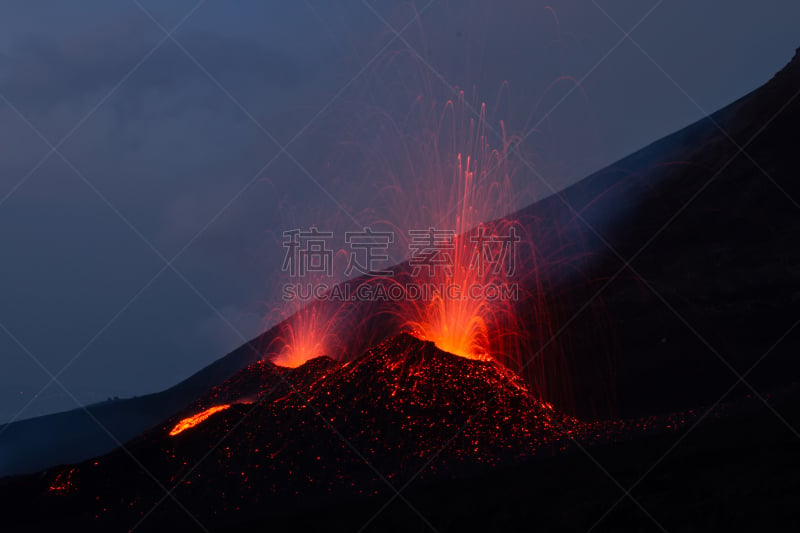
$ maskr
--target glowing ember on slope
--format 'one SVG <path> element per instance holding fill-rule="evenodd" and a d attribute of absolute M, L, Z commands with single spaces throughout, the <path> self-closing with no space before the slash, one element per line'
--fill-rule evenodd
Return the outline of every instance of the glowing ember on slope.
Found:
<path fill-rule="evenodd" d="M 72 480 L 73 475 L 77 470 L 77 468 L 69 468 L 71 469 L 60 472 L 55 478 L 48 488 L 50 492 L 65 494 L 71 491 L 74 487 Z"/>
<path fill-rule="evenodd" d="M 194 427 L 203 422 L 211 416 L 230 407 L 230 404 L 224 404 L 207 409 L 201 412 L 181 420 L 175 426 L 169 433 L 170 436 L 175 436 L 186 430 Z"/>

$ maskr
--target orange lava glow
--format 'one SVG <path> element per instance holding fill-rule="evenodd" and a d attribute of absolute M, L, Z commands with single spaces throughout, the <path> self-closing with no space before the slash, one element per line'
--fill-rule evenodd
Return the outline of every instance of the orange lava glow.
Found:
<path fill-rule="evenodd" d="M 175 425 L 175 426 L 169 433 L 170 436 L 175 436 L 186 430 L 196 426 L 204 421 L 214 414 L 229 408 L 231 404 L 224 404 L 218 406 L 212 407 L 189 417 L 183 419 Z"/>
<path fill-rule="evenodd" d="M 487 351 L 487 327 L 482 315 L 482 302 L 477 300 L 469 301 L 456 301 L 436 295 L 431 302 L 416 310 L 419 318 L 410 320 L 405 324 L 417 338 L 433 342 L 440 350 L 472 360 L 492 360 Z"/>
<path fill-rule="evenodd" d="M 273 342 L 279 346 L 279 350 L 272 360 L 275 365 L 288 368 L 296 368 L 311 359 L 324 355 L 330 355 L 337 343 L 337 339 L 335 334 L 338 308 L 333 310 L 323 305 L 316 305 L 312 304 L 301 309 L 286 322 L 282 326 L 282 331 Z"/>
<path fill-rule="evenodd" d="M 491 313 L 490 302 L 483 298 L 464 295 L 458 296 L 437 294 L 428 302 L 416 303 L 412 314 L 413 318 L 405 324 L 423 340 L 433 341 L 436 346 L 449 353 L 476 360 L 490 360 L 489 329 L 487 325 L 487 315 Z M 457 158 L 455 188 L 453 205 L 456 216 L 452 226 L 458 236 L 454 240 L 451 255 L 451 273 L 437 272 L 432 281 L 437 284 L 454 286 L 461 289 L 495 281 L 490 274 L 481 274 L 472 262 L 476 248 L 465 234 L 482 221 L 478 218 L 485 215 L 474 198 L 477 192 L 473 165 L 470 156 L 463 158 L 460 153 Z M 500 283 L 508 281 L 501 278 Z"/>
<path fill-rule="evenodd" d="M 280 353 L 271 360 L 277 366 L 288 368 L 297 368 L 309 360 L 325 353 L 322 342 L 316 336 L 313 330 L 299 331 L 298 334 L 293 340 L 291 344 L 286 344 Z"/>
<path fill-rule="evenodd" d="M 402 329 L 423 340 L 431 341 L 442 350 L 468 359 L 488 361 L 517 348 L 507 342 L 518 330 L 514 301 L 488 297 L 484 290 L 470 291 L 489 287 L 495 290 L 511 289 L 514 279 L 505 268 L 513 259 L 514 249 L 508 248 L 508 255 L 500 259 L 502 268 L 491 262 L 500 258 L 501 250 L 495 245 L 490 249 L 476 240 L 478 236 L 489 240 L 506 236 L 517 230 L 514 221 L 495 222 L 488 226 L 482 225 L 514 210 L 516 199 L 514 195 L 508 153 L 509 139 L 502 139 L 498 150 L 489 144 L 485 105 L 479 105 L 479 116 L 473 116 L 462 92 L 460 99 L 447 103 L 442 111 L 434 139 L 428 143 L 436 148 L 424 155 L 421 166 L 427 170 L 427 175 L 437 177 L 416 188 L 405 187 L 406 193 L 398 199 L 405 203 L 397 209 L 402 219 L 398 226 L 449 231 L 452 237 L 446 240 L 447 250 L 438 255 L 447 268 L 422 269 L 411 275 L 412 282 L 437 288 L 431 298 L 409 300 L 401 303 L 398 313 L 402 320 Z M 452 287 L 458 294 L 448 293 Z"/>

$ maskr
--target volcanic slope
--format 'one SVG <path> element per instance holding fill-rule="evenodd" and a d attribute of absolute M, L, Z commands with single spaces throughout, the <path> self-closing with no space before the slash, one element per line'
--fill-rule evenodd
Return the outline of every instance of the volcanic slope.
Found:
<path fill-rule="evenodd" d="M 350 363 L 339 363 L 321 356 L 296 369 L 279 368 L 267 361 L 255 363 L 204 395 L 190 408 L 122 448 L 103 457 L 48 473 L 34 487 L 36 502 L 48 509 L 48 516 L 62 515 L 106 528 L 121 521 L 132 527 L 140 520 L 153 525 L 189 519 L 174 501 L 179 501 L 204 523 L 235 512 L 246 518 L 273 512 L 287 505 L 319 504 L 372 494 L 393 494 L 393 489 L 413 479 L 450 477 L 477 468 L 530 456 L 542 451 L 549 454 L 568 445 L 570 438 L 592 432 L 590 427 L 538 400 L 520 379 L 496 363 L 470 360 L 441 351 L 432 344 L 404 334 L 389 339 Z M 229 406 L 173 436 L 169 435 L 182 419 L 216 406 Z M 165 488 L 174 496 L 165 499 Z"/>

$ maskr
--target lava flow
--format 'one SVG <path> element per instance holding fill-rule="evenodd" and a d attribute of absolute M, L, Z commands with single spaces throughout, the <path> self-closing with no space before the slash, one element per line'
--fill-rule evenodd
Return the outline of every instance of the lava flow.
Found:
<path fill-rule="evenodd" d="M 215 414 L 226 409 L 230 408 L 230 404 L 223 404 L 225 405 L 214 406 L 194 415 L 190 416 L 179 421 L 169 433 L 170 436 L 175 436 L 186 430 L 194 427 L 203 422 L 210 417 Z"/>

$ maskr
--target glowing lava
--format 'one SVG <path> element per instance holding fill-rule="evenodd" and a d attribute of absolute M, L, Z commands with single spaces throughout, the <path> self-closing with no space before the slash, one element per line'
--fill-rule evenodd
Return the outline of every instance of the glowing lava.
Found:
<path fill-rule="evenodd" d="M 430 302 L 421 302 L 415 305 L 406 304 L 415 318 L 408 320 L 404 325 L 413 335 L 421 340 L 432 341 L 439 349 L 465 358 L 477 360 L 490 360 L 488 330 L 484 317 L 487 311 L 485 302 L 480 299 L 456 299 L 451 295 L 443 295 L 436 292 Z M 458 276 L 452 278 L 464 280 L 469 274 L 461 271 Z"/>
<path fill-rule="evenodd" d="M 177 423 L 173 429 L 169 432 L 169 436 L 175 436 L 186 430 L 194 427 L 203 422 L 211 416 L 230 407 L 230 404 L 224 404 L 218 406 L 212 407 L 189 417 L 183 419 Z"/>
<path fill-rule="evenodd" d="M 439 288 L 428 302 L 413 302 L 411 311 L 413 318 L 404 323 L 417 337 L 434 342 L 437 347 L 449 353 L 476 360 L 490 360 L 491 349 L 488 323 L 494 306 L 503 304 L 489 301 L 482 292 L 491 284 L 506 285 L 509 281 L 478 265 L 476 260 L 482 260 L 481 251 L 467 232 L 482 221 L 477 218 L 483 214 L 475 197 L 478 192 L 475 176 L 473 160 L 469 155 L 464 159 L 459 153 L 455 169 L 455 179 L 452 210 L 457 213 L 451 225 L 456 236 L 447 244 L 447 249 L 438 252 L 448 254 L 446 267 L 434 272 L 423 281 Z M 486 149 L 485 138 L 481 141 Z"/>
<path fill-rule="evenodd" d="M 446 103 L 443 109 L 429 108 L 423 114 L 438 113 L 433 127 L 424 128 L 425 134 L 414 140 L 410 164 L 386 171 L 392 183 L 386 188 L 389 211 L 398 219 L 390 223 L 408 236 L 407 248 L 411 251 L 409 271 L 398 283 L 403 287 L 422 288 L 423 298 L 408 296 L 394 312 L 400 320 L 400 328 L 423 340 L 432 341 L 441 350 L 473 360 L 499 360 L 507 365 L 507 354 L 520 354 L 518 340 L 521 329 L 517 321 L 514 271 L 517 254 L 515 247 L 521 239 L 516 222 L 500 218 L 515 209 L 518 199 L 513 192 L 514 173 L 508 155 L 514 140 L 506 138 L 502 121 L 499 131 L 490 130 L 501 136 L 499 148 L 493 148 L 488 140 L 489 130 L 485 104 L 475 105 L 467 101 L 462 91 L 458 99 Z"/>
<path fill-rule="evenodd" d="M 338 345 L 338 339 L 335 333 L 340 305 L 328 302 L 314 302 L 301 309 L 288 320 L 281 325 L 281 331 L 271 343 L 279 346 L 277 353 L 272 359 L 273 363 L 278 366 L 290 368 L 296 368 L 309 360 L 319 356 L 333 354 L 334 350 Z"/>

